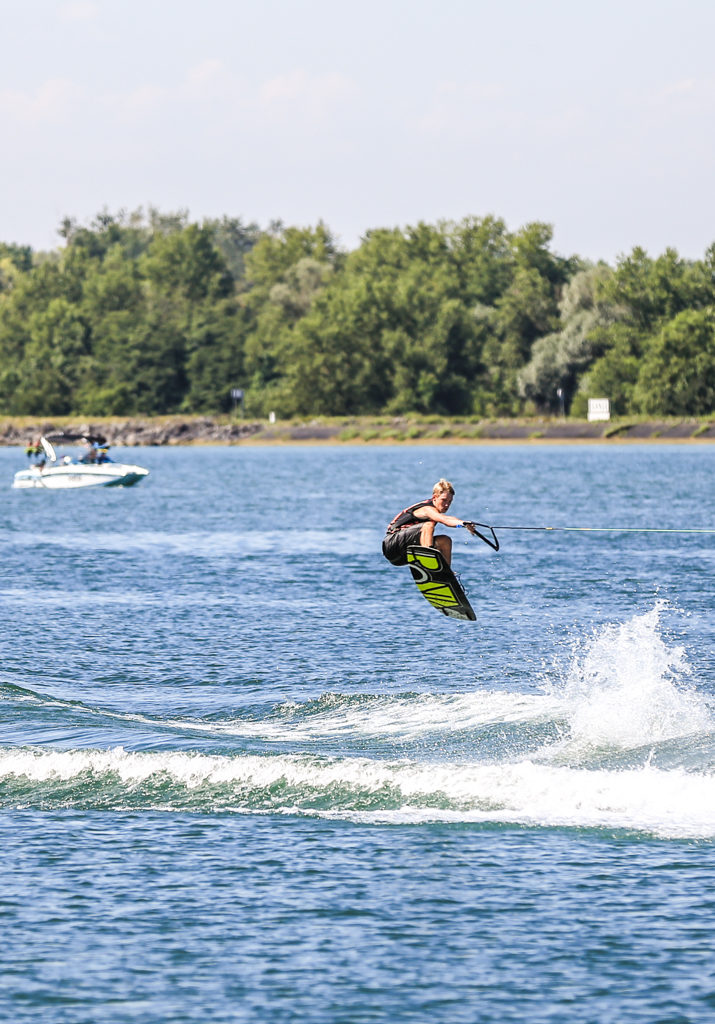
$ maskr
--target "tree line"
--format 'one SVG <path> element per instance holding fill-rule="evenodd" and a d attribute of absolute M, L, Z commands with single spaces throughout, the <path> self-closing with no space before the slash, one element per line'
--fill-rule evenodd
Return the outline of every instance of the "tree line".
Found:
<path fill-rule="evenodd" d="M 609 397 L 615 415 L 702 416 L 715 411 L 715 243 L 700 261 L 684 260 L 671 248 L 654 259 L 638 246 L 611 266 L 553 252 L 551 226 L 535 221 L 513 232 L 496 216 L 368 231 L 355 251 L 344 251 L 324 223 L 305 229 L 272 222 L 266 229 L 229 217 L 195 223 L 184 213 L 101 213 L 86 227 L 66 218 L 58 230 L 63 242 L 53 252 L 36 252 L 26 246 L 0 242 L 0 411 L 7 415 L 137 415 L 227 412 L 231 407 L 230 388 L 242 388 L 248 416 L 292 416 L 425 413 L 455 416 L 513 416 L 560 410 L 583 417 L 589 397 Z"/>

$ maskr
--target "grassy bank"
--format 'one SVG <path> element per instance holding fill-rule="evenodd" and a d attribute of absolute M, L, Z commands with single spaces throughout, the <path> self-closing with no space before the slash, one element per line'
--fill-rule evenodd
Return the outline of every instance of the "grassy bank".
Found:
<path fill-rule="evenodd" d="M 319 418 L 275 422 L 243 420 L 229 415 L 215 417 L 169 415 L 157 417 L 116 417 L 100 418 L 62 417 L 48 418 L 24 417 L 0 418 L 0 445 L 25 444 L 39 435 L 57 431 L 104 434 L 111 444 L 126 445 L 331 443 L 338 444 L 421 443 L 557 442 L 630 441 L 700 442 L 715 440 L 715 416 L 696 419 L 675 418 L 656 420 L 632 417 L 592 423 L 583 420 L 552 417 L 509 419 L 457 419 L 433 416 Z"/>

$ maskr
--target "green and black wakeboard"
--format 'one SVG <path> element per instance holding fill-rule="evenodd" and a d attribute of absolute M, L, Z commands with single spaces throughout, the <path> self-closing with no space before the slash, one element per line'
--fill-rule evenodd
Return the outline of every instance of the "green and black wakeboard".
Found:
<path fill-rule="evenodd" d="M 450 617 L 467 621 L 476 621 L 476 616 L 460 584 L 439 550 L 435 548 L 412 545 L 407 547 L 407 563 L 419 590 L 431 605 Z"/>

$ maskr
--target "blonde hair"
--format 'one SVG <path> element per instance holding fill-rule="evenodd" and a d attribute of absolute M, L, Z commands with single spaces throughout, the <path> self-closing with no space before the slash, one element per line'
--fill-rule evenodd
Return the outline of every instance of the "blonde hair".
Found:
<path fill-rule="evenodd" d="M 433 487 L 433 497 L 445 492 L 449 492 L 453 497 L 455 492 L 452 484 L 442 477 Z"/>

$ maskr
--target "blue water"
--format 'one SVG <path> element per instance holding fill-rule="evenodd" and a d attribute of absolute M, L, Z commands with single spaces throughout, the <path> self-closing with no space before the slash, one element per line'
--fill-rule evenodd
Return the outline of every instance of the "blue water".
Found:
<path fill-rule="evenodd" d="M 715 535 L 501 531 L 499 554 L 456 530 L 454 562 L 478 615 L 476 624 L 447 620 L 423 601 L 405 570 L 391 568 L 378 551 L 386 522 L 444 475 L 456 484 L 455 515 L 508 525 L 714 529 L 713 446 L 525 446 L 138 449 L 124 454 L 152 472 L 138 488 L 76 493 L 10 490 L 21 450 L 0 448 L 1 637 L 0 651 L 0 836 L 2 842 L 0 1020 L 54 1024 L 154 1024 L 158 1022 L 417 1022 L 694 1022 L 715 1020 L 715 650 L 712 606 Z"/>

